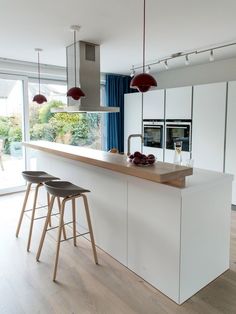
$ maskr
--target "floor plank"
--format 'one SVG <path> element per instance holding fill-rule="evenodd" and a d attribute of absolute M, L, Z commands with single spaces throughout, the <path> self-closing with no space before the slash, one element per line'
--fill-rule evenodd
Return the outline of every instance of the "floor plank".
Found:
<path fill-rule="evenodd" d="M 231 248 L 230 270 L 225 273 L 186 302 L 180 307 L 108 255 L 98 249 L 99 266 L 94 264 L 89 242 L 81 237 L 78 242 L 78 247 L 74 248 L 72 242 L 63 242 L 60 254 L 58 274 L 58 283 L 52 282 L 52 270 L 55 252 L 55 232 L 48 236 L 42 254 L 40 263 L 36 263 L 35 256 L 42 224 L 38 221 L 34 231 L 31 252 L 26 252 L 27 233 L 29 221 L 25 219 L 19 239 L 15 239 L 15 230 L 23 195 L 19 193 L 0 197 L 0 314 L 83 314 L 173 314 L 209 314 L 236 313 L 236 211 L 232 211 Z"/>

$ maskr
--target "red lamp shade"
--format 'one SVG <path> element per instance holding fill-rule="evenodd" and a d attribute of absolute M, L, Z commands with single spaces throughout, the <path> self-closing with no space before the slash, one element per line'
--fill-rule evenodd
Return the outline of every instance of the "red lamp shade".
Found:
<path fill-rule="evenodd" d="M 148 91 L 151 87 L 156 87 L 157 85 L 157 83 L 154 77 L 147 73 L 142 73 L 133 77 L 130 84 L 130 88 L 135 88 L 139 90 L 139 91 L 143 93 Z"/>
<path fill-rule="evenodd" d="M 38 103 L 39 104 L 43 104 L 41 103 L 47 102 L 47 100 L 45 96 L 41 94 L 38 94 L 34 96 L 33 101 L 34 102 Z"/>
<path fill-rule="evenodd" d="M 67 93 L 67 96 L 70 97 L 71 97 L 75 100 L 79 100 L 81 97 L 85 97 L 85 95 L 83 91 L 78 87 L 72 87 L 74 88 L 70 88 Z"/>

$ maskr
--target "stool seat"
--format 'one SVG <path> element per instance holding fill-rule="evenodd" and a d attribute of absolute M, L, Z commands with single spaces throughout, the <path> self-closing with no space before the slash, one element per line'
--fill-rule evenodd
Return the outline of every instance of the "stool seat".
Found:
<path fill-rule="evenodd" d="M 59 178 L 49 174 L 43 171 L 23 171 L 22 174 L 23 178 L 28 182 L 33 183 L 43 183 L 47 181 L 54 180 L 60 179 Z"/>
<path fill-rule="evenodd" d="M 90 192 L 89 190 L 85 189 L 75 185 L 70 182 L 66 181 L 49 181 L 44 183 L 46 189 L 49 194 L 59 197 L 68 197 L 78 195 L 83 193 Z"/>

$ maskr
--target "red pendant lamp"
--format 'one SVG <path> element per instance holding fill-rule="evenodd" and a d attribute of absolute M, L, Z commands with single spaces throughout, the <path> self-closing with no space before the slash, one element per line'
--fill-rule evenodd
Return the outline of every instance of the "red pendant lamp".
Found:
<path fill-rule="evenodd" d="M 71 26 L 71 30 L 73 30 L 74 34 L 74 64 L 75 82 L 75 87 L 70 88 L 67 92 L 67 97 L 71 97 L 75 100 L 79 100 L 81 97 L 85 97 L 85 95 L 83 91 L 78 87 L 76 85 L 77 80 L 76 69 L 76 31 L 79 30 L 80 27 L 76 25 L 72 25 L 74 26 Z"/>
<path fill-rule="evenodd" d="M 145 73 L 145 32 L 146 4 L 146 0 L 144 0 L 143 9 L 143 71 L 141 74 L 135 75 L 131 81 L 130 86 L 131 88 L 135 88 L 139 90 L 139 91 L 143 93 L 148 91 L 151 87 L 156 87 L 157 85 L 157 83 L 154 77 L 147 73 Z"/>
<path fill-rule="evenodd" d="M 39 55 L 41 51 L 44 51 L 40 48 L 35 48 L 35 50 L 38 54 L 38 80 L 39 88 L 39 92 L 38 94 L 34 96 L 33 101 L 34 102 L 39 103 L 37 104 L 42 104 L 47 101 L 46 97 L 40 93 L 40 59 Z"/>

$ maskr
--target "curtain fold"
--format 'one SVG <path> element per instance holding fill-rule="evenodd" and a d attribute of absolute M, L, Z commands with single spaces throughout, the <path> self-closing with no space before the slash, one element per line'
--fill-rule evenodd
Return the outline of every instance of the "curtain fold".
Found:
<path fill-rule="evenodd" d="M 107 113 L 106 122 L 106 141 L 104 149 L 108 151 L 112 148 L 117 148 L 120 152 L 124 152 L 124 93 L 131 93 L 136 91 L 130 88 L 130 84 L 131 78 L 130 76 L 111 74 L 106 74 L 106 104 L 111 107 L 116 106 L 120 107 L 120 113 Z"/>

